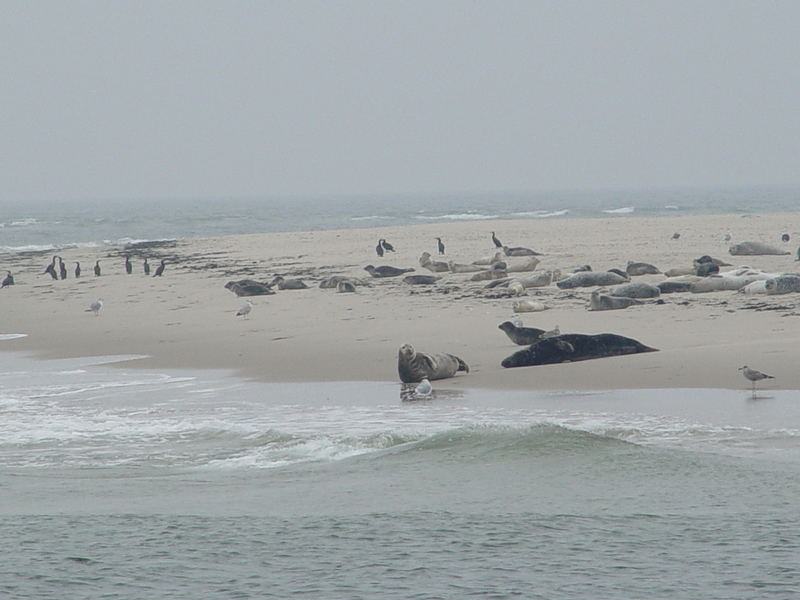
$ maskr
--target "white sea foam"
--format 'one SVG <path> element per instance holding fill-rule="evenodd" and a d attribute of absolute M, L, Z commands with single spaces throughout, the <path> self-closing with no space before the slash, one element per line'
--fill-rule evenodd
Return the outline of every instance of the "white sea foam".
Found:
<path fill-rule="evenodd" d="M 629 207 L 625 207 L 613 209 L 607 209 L 602 211 L 603 213 L 614 214 L 629 214 L 635 212 L 635 207 L 631 206 L 627 206 Z"/>
<path fill-rule="evenodd" d="M 24 227 L 37 224 L 38 220 L 35 218 L 25 218 L 17 220 L 6 223 L 0 223 L 0 228 L 11 227 Z"/>
<path fill-rule="evenodd" d="M 518 216 L 536 218 L 547 218 L 554 217 L 563 216 L 569 213 L 569 209 L 562 209 L 564 210 L 552 211 L 546 211 L 542 210 L 512 213 L 512 216 Z"/>
<path fill-rule="evenodd" d="M 414 217 L 418 219 L 429 220 L 486 220 L 497 219 L 499 215 L 488 215 L 476 213 L 459 213 L 457 214 L 450 214 L 433 216 L 421 215 L 417 215 Z"/>
<path fill-rule="evenodd" d="M 377 220 L 387 220 L 393 218 L 389 216 L 375 215 L 371 215 L 367 216 L 351 217 L 350 220 L 352 221 L 356 221 Z"/>
<path fill-rule="evenodd" d="M 675 205 L 665 205 L 664 208 L 668 210 L 679 210 L 680 208 L 679 206 Z"/>
<path fill-rule="evenodd" d="M 10 333 L 8 334 L 0 334 L 0 341 L 5 340 L 10 340 L 22 338 L 27 337 L 27 334 L 17 333 Z"/>

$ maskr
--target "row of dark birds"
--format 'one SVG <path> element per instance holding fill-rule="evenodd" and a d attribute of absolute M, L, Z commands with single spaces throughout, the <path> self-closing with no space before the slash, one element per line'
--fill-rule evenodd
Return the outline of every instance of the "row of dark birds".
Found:
<path fill-rule="evenodd" d="M 63 259 L 56 254 L 46 268 L 43 274 L 49 274 L 53 280 L 66 279 L 68 271 Z M 129 255 L 125 255 L 125 261 L 124 266 L 127 274 L 133 274 L 133 266 Z M 162 259 L 153 276 L 162 276 L 164 272 L 166 264 L 166 260 Z M 82 271 L 80 262 L 76 261 L 73 273 L 75 278 L 80 278 Z M 95 276 L 101 276 L 102 272 L 99 259 L 94 264 L 93 271 Z M 151 266 L 145 257 L 143 265 L 143 273 L 150 276 L 151 270 Z"/>

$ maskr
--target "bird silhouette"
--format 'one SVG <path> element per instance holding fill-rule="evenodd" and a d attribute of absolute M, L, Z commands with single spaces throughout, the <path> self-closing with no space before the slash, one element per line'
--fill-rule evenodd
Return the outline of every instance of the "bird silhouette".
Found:
<path fill-rule="evenodd" d="M 130 256 L 129 255 L 125 255 L 125 269 L 127 274 L 132 274 L 132 264 L 130 260 Z"/>
<path fill-rule="evenodd" d="M 150 265 L 147 258 L 144 259 L 143 270 L 145 275 L 150 275 Z"/>
<path fill-rule="evenodd" d="M 383 245 L 382 244 L 382 240 L 379 240 L 379 241 L 376 247 L 376 252 L 379 257 L 383 257 L 384 253 Z"/>
<path fill-rule="evenodd" d="M 166 263 L 165 259 L 160 260 L 160 264 L 157 268 L 155 272 L 154 277 L 158 277 L 162 276 L 165 268 Z"/>
<path fill-rule="evenodd" d="M 438 245 L 438 250 L 439 254 L 444 254 L 445 252 L 445 246 L 440 237 L 436 238 Z"/>
<path fill-rule="evenodd" d="M 380 242 L 382 246 L 385 251 L 395 252 L 395 250 L 393 246 L 384 239 L 383 238 Z"/>
<path fill-rule="evenodd" d="M 502 242 L 496 237 L 495 232 L 492 231 L 492 240 L 496 248 L 502 248 L 503 246 Z"/>
<path fill-rule="evenodd" d="M 100 263 L 98 259 L 94 267 L 94 273 L 96 276 L 100 276 L 101 274 L 101 272 Z"/>
<path fill-rule="evenodd" d="M 75 278 L 79 278 L 81 274 L 81 270 L 80 263 L 76 261 L 75 264 L 76 265 L 75 267 L 74 274 Z"/>

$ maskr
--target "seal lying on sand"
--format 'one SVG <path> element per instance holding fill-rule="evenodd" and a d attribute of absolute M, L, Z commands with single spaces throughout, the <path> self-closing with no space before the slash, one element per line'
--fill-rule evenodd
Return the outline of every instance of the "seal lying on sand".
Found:
<path fill-rule="evenodd" d="M 410 268 L 398 268 L 385 265 L 376 267 L 372 265 L 367 265 L 364 269 L 373 277 L 377 278 L 392 277 L 398 276 L 408 272 L 414 271 L 416 269 Z"/>
<path fill-rule="evenodd" d="M 419 259 L 419 262 L 422 267 L 427 269 L 433 272 L 447 272 L 449 269 L 448 263 L 441 261 L 433 261 L 431 255 L 427 252 L 423 252 Z"/>
<path fill-rule="evenodd" d="M 511 341 L 518 345 L 529 345 L 539 340 L 545 331 L 541 329 L 517 326 L 510 321 L 505 321 L 498 326 L 498 328 L 504 331 Z"/>
<path fill-rule="evenodd" d="M 800 292 L 800 275 L 787 273 L 777 277 L 766 280 L 764 286 L 767 294 L 774 295 L 784 294 L 794 292 Z"/>
<path fill-rule="evenodd" d="M 629 280 L 615 273 L 607 272 L 597 272 L 585 271 L 576 273 L 562 280 L 556 282 L 557 286 L 562 289 L 570 289 L 580 287 L 592 287 L 613 285 L 625 283 Z"/>
<path fill-rule="evenodd" d="M 235 281 L 230 281 L 226 283 L 224 287 L 235 293 L 238 296 L 273 295 L 276 293 L 271 287 L 269 283 L 246 279 Z"/>
<path fill-rule="evenodd" d="M 357 278 L 350 277 L 338 275 L 336 275 L 324 279 L 320 282 L 319 287 L 324 289 L 333 288 L 338 288 L 339 282 L 347 282 L 353 285 L 353 286 L 364 285 L 364 281 Z"/>
<path fill-rule="evenodd" d="M 423 379 L 435 380 L 452 377 L 459 371 L 469 372 L 469 366 L 460 358 L 448 353 L 434 354 L 428 354 L 420 352 L 416 352 L 410 344 L 405 344 L 399 348 L 398 359 L 398 373 L 402 383 L 412 383 L 419 382 Z"/>
<path fill-rule="evenodd" d="M 410 275 L 403 278 L 403 282 L 412 285 L 429 285 L 433 284 L 441 278 L 436 276 L 428 275 Z"/>
<path fill-rule="evenodd" d="M 502 248 L 505 255 L 510 257 L 521 256 L 537 256 L 542 254 L 528 248 L 522 247 L 511 247 L 503 246 Z"/>
<path fill-rule="evenodd" d="M 647 352 L 653 352 L 658 350 L 646 346 L 634 339 L 610 333 L 592 335 L 576 334 L 565 334 L 541 340 L 536 342 L 526 349 L 520 350 L 503 360 L 501 365 L 506 368 L 552 364 Z"/>
<path fill-rule="evenodd" d="M 279 290 L 284 290 L 307 289 L 308 287 L 302 280 L 298 279 L 286 279 L 280 275 L 276 275 L 270 285 L 277 285 Z"/>
<path fill-rule="evenodd" d="M 655 266 L 648 263 L 640 262 L 635 262 L 629 261 L 626 267 L 626 271 L 629 276 L 639 276 L 647 274 L 659 274 L 661 273 Z"/>
<path fill-rule="evenodd" d="M 729 253 L 732 255 L 786 255 L 791 253 L 763 243 L 750 241 L 746 241 L 729 246 Z"/>
<path fill-rule="evenodd" d="M 641 282 L 637 282 L 635 283 L 629 283 L 616 287 L 610 294 L 611 296 L 633 298 L 651 298 L 660 296 L 660 289 L 653 285 Z"/>
<path fill-rule="evenodd" d="M 591 295 L 589 310 L 594 311 L 598 311 L 624 309 L 634 304 L 641 304 L 637 300 L 627 297 L 618 297 L 601 294 L 597 291 L 593 291 Z"/>

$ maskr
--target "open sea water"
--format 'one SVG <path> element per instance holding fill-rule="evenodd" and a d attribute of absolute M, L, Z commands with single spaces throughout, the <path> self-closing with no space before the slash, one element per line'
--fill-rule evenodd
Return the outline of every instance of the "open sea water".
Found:
<path fill-rule="evenodd" d="M 0 199 L 0 252 L 41 251 L 73 247 L 96 247 L 108 244 L 249 233 L 345 229 L 470 220 L 580 218 L 641 216 L 650 217 L 700 214 L 794 212 L 800 207 L 800 187 L 780 188 L 726 189 L 682 189 L 532 193 L 489 193 L 387 196 L 259 198 L 222 198 L 155 200 L 138 199 L 120 200 L 75 200 L 62 203 L 21 201 L 10 198 Z"/>
<path fill-rule="evenodd" d="M 760 390 L 755 400 L 748 390 L 647 390 L 587 392 L 453 391 L 440 381 L 431 399 L 407 401 L 398 383 L 266 384 L 239 379 L 222 372 L 160 372 L 103 364 L 114 357 L 42 361 L 3 351 L 0 410 L 0 597 L 9 599 L 338 598 L 796 598 L 800 588 L 800 392 Z M 13 350 L 13 338 L 0 342 Z"/>
<path fill-rule="evenodd" d="M 406 401 L 398 383 L 266 384 L 242 380 L 221 372 L 159 372 L 106 364 L 112 357 L 41 361 L 14 352 L 13 334 L 0 337 L 0 598 L 9 600 L 303 598 L 317 599 L 606 598 L 798 598 L 800 586 L 800 391 L 761 391 L 754 400 L 747 390 L 649 390 L 586 392 L 453 391 L 440 382 L 430 400 Z M 0 268 L 4 253 L 237 233 L 373 227 L 456 220 L 648 216 L 797 211 L 800 189 L 758 189 L 359 198 L 210 199 L 191 201 L 78 201 L 54 205 L 0 200 Z"/>

